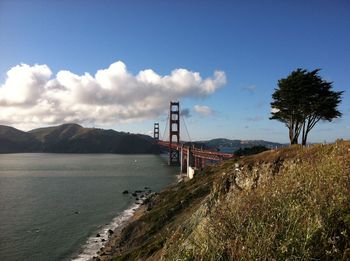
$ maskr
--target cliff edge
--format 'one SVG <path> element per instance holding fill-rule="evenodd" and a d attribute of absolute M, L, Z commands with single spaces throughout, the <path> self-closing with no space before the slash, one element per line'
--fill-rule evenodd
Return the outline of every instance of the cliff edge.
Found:
<path fill-rule="evenodd" d="M 316 145 L 306 148 L 297 146 L 264 152 L 253 156 L 227 161 L 215 166 L 210 166 L 192 180 L 175 185 L 163 191 L 144 206 L 144 213 L 111 238 L 110 242 L 101 250 L 98 259 L 103 260 L 254 260 L 258 259 L 275 260 L 295 259 L 332 260 L 350 260 L 350 141 L 339 141 L 329 145 Z"/>

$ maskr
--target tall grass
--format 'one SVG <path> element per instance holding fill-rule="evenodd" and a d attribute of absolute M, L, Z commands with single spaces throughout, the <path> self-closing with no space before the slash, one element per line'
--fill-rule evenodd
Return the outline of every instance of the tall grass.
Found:
<path fill-rule="evenodd" d="M 214 205 L 210 213 L 190 236 L 177 244 L 187 244 L 191 246 L 168 259 L 189 260 L 350 260 L 350 142 L 338 142 L 337 144 L 322 146 L 317 145 L 310 148 L 300 148 L 296 147 L 249 158 L 246 162 L 254 165 L 249 168 L 259 171 L 259 166 L 264 163 L 264 158 L 272 162 L 270 170 L 274 173 L 260 173 L 260 176 L 267 175 L 272 177 L 263 185 L 241 191 L 233 188 Z M 276 171 L 274 164 L 280 165 Z M 275 163 L 277 155 L 279 163 Z"/>

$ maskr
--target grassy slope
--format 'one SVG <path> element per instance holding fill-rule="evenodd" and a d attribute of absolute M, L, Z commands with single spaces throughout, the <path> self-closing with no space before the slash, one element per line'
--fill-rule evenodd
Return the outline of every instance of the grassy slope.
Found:
<path fill-rule="evenodd" d="M 162 192 L 152 210 L 135 222 L 129 225 L 123 232 L 119 248 L 115 249 L 114 260 L 158 259 L 169 260 L 199 260 L 224 260 L 285 259 L 350 260 L 350 142 L 339 142 L 328 146 L 315 145 L 309 148 L 295 147 L 266 152 L 253 156 L 241 159 L 238 168 L 233 160 L 207 169 L 206 174 L 184 184 L 180 184 Z"/>

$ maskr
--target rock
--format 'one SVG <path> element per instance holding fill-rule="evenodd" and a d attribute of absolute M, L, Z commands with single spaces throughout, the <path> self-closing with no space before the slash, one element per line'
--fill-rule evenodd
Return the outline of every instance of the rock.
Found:
<path fill-rule="evenodd" d="M 102 238 L 101 241 L 101 242 L 105 242 L 106 240 Z"/>
<path fill-rule="evenodd" d="M 144 187 L 145 190 L 150 190 L 150 187 Z"/>
<path fill-rule="evenodd" d="M 96 237 L 100 237 L 100 234 L 96 234 Z"/>
<path fill-rule="evenodd" d="M 75 211 L 74 214 L 79 214 L 80 212 L 79 211 Z"/>
<path fill-rule="evenodd" d="M 128 190 L 124 190 L 122 194 L 128 194 L 130 192 Z"/>
<path fill-rule="evenodd" d="M 140 190 L 135 190 L 135 193 L 142 193 L 144 191 Z"/>
<path fill-rule="evenodd" d="M 113 234 L 115 232 L 111 229 L 109 229 L 108 232 L 109 234 Z"/>
<path fill-rule="evenodd" d="M 137 197 L 137 194 L 136 193 L 132 193 L 133 198 L 134 197 Z"/>

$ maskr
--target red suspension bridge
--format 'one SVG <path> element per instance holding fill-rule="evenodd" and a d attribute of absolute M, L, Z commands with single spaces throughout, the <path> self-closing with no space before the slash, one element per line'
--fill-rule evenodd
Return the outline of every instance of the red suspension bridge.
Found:
<path fill-rule="evenodd" d="M 169 115 L 169 141 L 160 140 L 159 133 L 159 123 L 154 123 L 154 138 L 160 146 L 168 148 L 169 154 L 168 165 L 180 165 L 181 171 L 182 173 L 186 173 L 191 176 L 190 172 L 194 172 L 194 170 L 202 168 L 209 163 L 223 161 L 221 160 L 230 159 L 236 157 L 234 154 L 228 153 L 224 153 L 210 150 L 206 149 L 198 148 L 190 144 L 180 141 L 180 106 L 179 102 L 170 102 Z"/>

